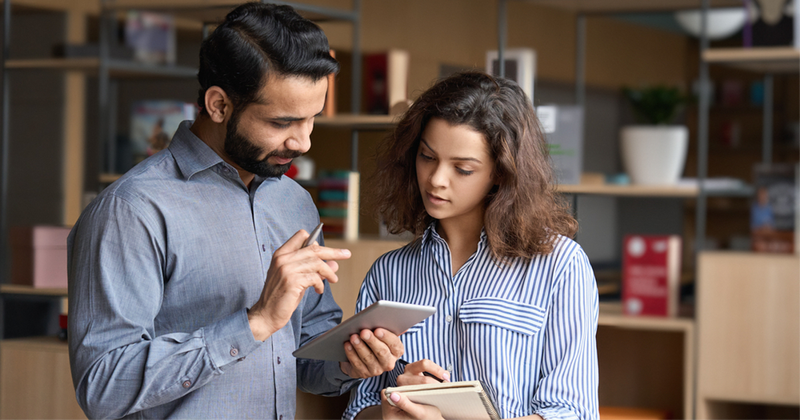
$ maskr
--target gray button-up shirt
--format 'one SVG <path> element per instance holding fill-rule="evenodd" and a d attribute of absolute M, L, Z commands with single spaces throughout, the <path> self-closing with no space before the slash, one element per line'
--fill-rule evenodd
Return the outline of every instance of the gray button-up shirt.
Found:
<path fill-rule="evenodd" d="M 355 383 L 342 373 L 337 363 L 296 359 L 290 354 L 300 345 L 340 323 L 341 311 L 332 298 L 328 284 L 322 296 L 309 289 L 287 325 L 264 342 L 254 340 L 245 311 L 259 299 L 273 252 L 300 228 L 311 232 L 319 217 L 308 192 L 286 177 L 265 179 L 256 177 L 249 191 L 236 171 L 189 130 L 189 122 L 183 122 L 168 149 L 145 160 L 103 191 L 84 211 L 68 238 L 69 262 L 69 341 L 71 369 L 78 402 L 90 418 L 124 417 L 135 418 L 294 418 L 296 386 L 315 394 L 336 395 L 346 391 Z"/>

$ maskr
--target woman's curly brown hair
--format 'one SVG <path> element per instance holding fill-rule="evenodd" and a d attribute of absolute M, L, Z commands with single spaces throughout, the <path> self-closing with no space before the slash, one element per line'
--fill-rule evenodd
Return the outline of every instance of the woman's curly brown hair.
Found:
<path fill-rule="evenodd" d="M 376 170 L 368 187 L 366 198 L 386 224 L 388 231 L 397 234 L 408 230 L 419 237 L 434 219 L 426 213 L 417 181 L 415 162 L 421 135 L 431 118 L 439 118 L 453 125 L 466 125 L 484 135 L 495 164 L 495 178 L 497 185 L 487 197 L 485 205 L 484 227 L 492 254 L 499 261 L 515 257 L 529 258 L 536 254 L 549 254 L 552 250 L 557 234 L 573 237 L 577 230 L 577 222 L 570 212 L 568 204 L 555 189 L 553 172 L 545 140 L 532 105 L 520 87 L 513 81 L 479 72 L 457 73 L 439 81 L 421 95 L 404 115 L 394 131 L 378 148 Z"/>

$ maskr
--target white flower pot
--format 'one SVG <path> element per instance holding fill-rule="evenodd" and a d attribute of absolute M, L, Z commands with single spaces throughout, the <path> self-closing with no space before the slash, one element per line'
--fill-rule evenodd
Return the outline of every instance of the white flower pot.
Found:
<path fill-rule="evenodd" d="M 652 185 L 673 185 L 677 183 L 684 169 L 688 145 L 688 130 L 685 126 L 671 125 L 638 125 L 634 126 L 626 126 L 621 129 L 621 151 L 623 164 L 633 184 Z"/>

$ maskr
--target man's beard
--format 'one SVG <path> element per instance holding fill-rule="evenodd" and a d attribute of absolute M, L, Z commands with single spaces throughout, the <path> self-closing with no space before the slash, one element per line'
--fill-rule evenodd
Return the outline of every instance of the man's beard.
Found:
<path fill-rule="evenodd" d="M 234 163 L 243 169 L 249 172 L 262 177 L 272 177 L 276 178 L 282 176 L 289 168 L 292 162 L 282 165 L 274 165 L 269 163 L 268 159 L 273 156 L 284 158 L 294 159 L 302 154 L 300 152 L 288 150 L 283 152 L 279 152 L 274 150 L 268 153 L 264 159 L 258 160 L 257 158 L 262 152 L 262 150 L 238 132 L 238 126 L 240 113 L 234 111 L 233 115 L 227 126 L 224 150 Z"/>

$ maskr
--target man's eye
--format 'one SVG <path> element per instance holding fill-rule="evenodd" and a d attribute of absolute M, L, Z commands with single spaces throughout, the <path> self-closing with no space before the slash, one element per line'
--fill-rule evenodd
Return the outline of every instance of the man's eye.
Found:
<path fill-rule="evenodd" d="M 270 123 L 276 128 L 285 129 L 283 128 L 287 128 L 292 124 L 290 123 L 285 123 L 273 121 L 273 122 Z"/>

